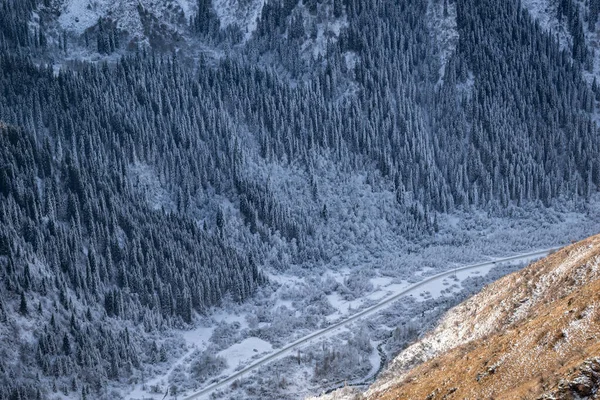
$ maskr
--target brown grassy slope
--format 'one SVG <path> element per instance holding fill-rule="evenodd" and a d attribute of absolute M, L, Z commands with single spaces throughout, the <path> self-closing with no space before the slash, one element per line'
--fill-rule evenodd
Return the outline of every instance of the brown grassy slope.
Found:
<path fill-rule="evenodd" d="M 537 398 L 544 393 L 556 392 L 561 379 L 569 380 L 578 374 L 578 368 L 586 358 L 600 356 L 600 236 L 595 236 L 565 248 L 519 272 L 510 275 L 486 287 L 482 292 L 450 311 L 437 329 L 421 341 L 400 354 L 389 370 L 364 396 L 369 399 L 507 399 Z"/>

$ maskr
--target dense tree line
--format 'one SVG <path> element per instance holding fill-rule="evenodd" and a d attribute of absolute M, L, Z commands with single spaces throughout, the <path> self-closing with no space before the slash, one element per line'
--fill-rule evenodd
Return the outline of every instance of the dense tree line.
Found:
<path fill-rule="evenodd" d="M 579 4 L 571 0 L 559 0 L 557 7 L 557 16 L 560 24 L 566 18 L 566 25 L 572 38 L 572 55 L 575 60 L 583 64 L 589 60 L 591 63 L 590 54 L 585 42 L 585 36 L 581 10 Z M 589 27 L 592 31 L 598 16 L 598 6 L 596 0 L 591 0 L 589 7 Z"/>
<path fill-rule="evenodd" d="M 331 149 L 345 163 L 358 153 L 374 160 L 383 174 L 393 178 L 399 193 L 408 193 L 424 207 L 446 212 L 458 206 L 518 203 L 540 201 L 547 205 L 558 197 L 587 196 L 595 190 L 598 182 L 597 131 L 588 114 L 595 109 L 594 95 L 582 79 L 579 67 L 566 52 L 561 50 L 551 34 L 544 33 L 516 1 L 504 3 L 457 1 L 458 23 L 460 38 L 457 51 L 450 61 L 441 87 L 436 87 L 439 65 L 435 48 L 425 18 L 427 3 L 374 1 L 369 5 L 349 0 L 344 3 L 350 23 L 337 45 L 330 47 L 326 65 L 309 86 L 292 90 L 271 103 L 262 102 L 252 107 L 262 109 L 256 117 L 260 136 L 267 156 L 292 159 L 315 147 Z M 359 96 L 335 102 L 348 75 L 361 85 Z M 358 52 L 360 62 L 353 71 L 345 70 L 342 54 L 346 51 Z M 277 29 L 265 29 L 267 39 L 258 36 L 256 47 L 275 40 Z M 248 103 L 243 108 L 253 109 Z"/>
<path fill-rule="evenodd" d="M 195 15 L 190 21 L 190 25 L 193 31 L 201 35 L 206 35 L 210 33 L 218 34 L 220 26 L 220 22 L 213 8 L 210 0 L 197 0 L 197 11 Z"/>
<path fill-rule="evenodd" d="M 29 29 L 28 24 L 31 14 L 41 2 L 38 0 L 27 0 L 21 1 L 3 0 L 0 4 L 0 45 L 3 47 L 9 47 L 13 48 L 45 46 L 46 42 L 44 31 L 39 29 L 32 31 Z"/>
<path fill-rule="evenodd" d="M 318 247 L 313 232 L 328 223 L 328 209 L 315 194 L 312 209 L 293 208 L 276 196 L 271 183 L 260 180 L 249 166 L 260 162 L 301 165 L 315 182 L 313 162 L 321 154 L 346 171 L 377 173 L 392 186 L 403 217 L 397 230 L 407 237 L 417 238 L 437 231 L 436 213 L 472 208 L 495 211 L 511 204 L 548 206 L 565 199 L 590 197 L 600 182 L 598 130 L 590 118 L 597 100 L 580 75 L 587 49 L 567 53 L 529 17 L 517 1 L 455 0 L 460 40 L 441 77 L 438 43 L 431 33 L 426 0 L 269 1 L 265 6 L 255 36 L 243 47 L 216 63 L 199 62 L 193 69 L 177 57 L 137 52 L 110 64 L 75 63 L 59 73 L 29 58 L 44 34 L 26 29 L 28 20 L 37 3 L 3 0 L 0 15 L 0 228 L 0 318 L 24 318 L 40 320 L 34 343 L 22 344 L 23 364 L 32 373 L 15 380 L 9 369 L 10 357 L 2 358 L 0 398 L 35 398 L 49 390 L 34 374 L 59 382 L 59 390 L 100 393 L 107 381 L 131 376 L 142 363 L 156 360 L 157 349 L 113 322 L 129 322 L 148 332 L 186 324 L 227 297 L 244 302 L 266 279 L 259 268 L 274 236 L 290 244 L 293 262 L 307 264 L 327 257 Z M 317 15 L 348 20 L 339 37 L 328 41 L 323 54 L 311 59 L 302 54 L 302 44 L 315 33 Z M 210 1 L 198 1 L 199 12 L 189 27 L 201 36 L 219 29 Z M 118 35 L 107 21 L 99 21 L 97 50 L 108 54 L 118 49 Z M 138 168 L 151 172 L 152 184 L 161 188 L 169 199 L 153 204 Z M 204 198 L 227 198 L 246 225 L 234 225 L 235 212 L 201 204 Z M 563 11 L 576 33 L 582 28 L 575 11 Z M 352 68 L 345 61 L 352 54 L 359 61 Z M 256 154 L 245 141 L 256 143 Z"/>

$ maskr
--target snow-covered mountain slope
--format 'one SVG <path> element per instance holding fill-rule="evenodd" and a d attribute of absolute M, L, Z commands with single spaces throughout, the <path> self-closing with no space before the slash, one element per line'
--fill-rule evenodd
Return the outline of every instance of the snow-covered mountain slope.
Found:
<path fill-rule="evenodd" d="M 572 38 L 564 21 L 559 21 L 556 1 L 548 0 L 524 0 L 522 4 L 543 29 L 553 32 L 558 38 L 561 46 L 566 47 L 571 46 Z"/>
<path fill-rule="evenodd" d="M 143 26 L 140 16 L 139 8 L 143 8 L 165 23 L 169 22 L 178 24 L 187 23 L 197 9 L 197 1 L 191 0 L 149 0 L 145 2 L 116 0 L 62 0 L 59 9 L 61 13 L 59 17 L 60 26 L 66 30 L 80 35 L 97 23 L 99 18 L 109 17 L 115 19 L 119 28 L 134 34 L 143 34 Z M 213 0 L 212 6 L 220 21 L 220 25 L 224 28 L 230 25 L 238 25 L 246 35 L 250 35 L 256 28 L 257 20 L 260 16 L 264 0 L 251 0 L 247 1 L 231 0 Z"/>
<path fill-rule="evenodd" d="M 458 43 L 459 35 L 457 25 L 457 14 L 456 3 L 450 3 L 446 1 L 432 0 L 429 5 L 428 12 L 430 27 L 432 34 L 435 38 L 440 48 L 439 52 L 441 65 L 439 74 L 440 76 L 440 83 L 444 79 L 446 66 L 449 59 L 455 51 Z"/>
<path fill-rule="evenodd" d="M 248 40 L 257 27 L 257 23 L 261 13 L 265 0 L 213 0 L 212 5 L 219 19 L 221 27 L 225 28 L 229 26 L 234 25 L 240 28 L 244 36 L 245 40 Z M 190 0 L 179 0 L 182 2 Z"/>
<path fill-rule="evenodd" d="M 168 31 L 182 33 L 189 20 L 193 15 L 196 7 L 194 0 L 151 0 L 142 2 L 114 0 L 59 0 L 51 5 L 52 13 L 58 16 L 56 20 L 57 24 L 56 28 L 75 38 L 80 38 L 99 24 L 99 20 L 104 19 L 113 21 L 116 29 L 125 36 L 127 42 L 125 48 L 131 48 L 134 44 L 138 45 L 149 44 L 152 35 L 157 34 L 149 29 L 151 20 L 159 21 L 162 28 Z"/>
<path fill-rule="evenodd" d="M 519 272 L 508 276 L 487 287 L 479 294 L 449 311 L 435 330 L 400 354 L 379 379 L 364 395 L 367 399 L 402 399 L 425 398 L 429 399 L 478 398 L 538 398 L 544 394 L 550 398 L 591 398 L 600 385 L 600 340 L 600 264 L 600 236 L 596 236 L 567 247 Z M 350 389 L 324 397 L 328 399 L 349 399 L 356 395 Z"/>
<path fill-rule="evenodd" d="M 539 24 L 542 29 L 547 31 L 556 37 L 562 48 L 570 52 L 574 58 L 579 59 L 587 73 L 587 77 L 590 82 L 600 73 L 600 54 L 598 50 L 600 42 L 600 26 L 598 22 L 599 3 L 595 0 L 590 1 L 570 0 L 557 1 L 553 0 L 523 0 L 521 4 Z M 583 52 L 577 47 L 584 47 Z"/>
<path fill-rule="evenodd" d="M 65 40 L 64 52 L 67 59 L 82 59 L 97 58 L 98 54 L 106 58 L 107 53 L 116 53 L 143 48 L 151 48 L 160 52 L 168 52 L 185 49 L 186 55 L 193 56 L 198 48 L 202 49 L 207 45 L 193 34 L 193 20 L 197 16 L 199 5 L 198 0 L 150 0 L 141 2 L 132 0 L 55 0 L 40 5 L 32 17 L 30 24 L 31 30 L 42 30 L 47 37 L 49 43 L 61 49 Z M 265 0 L 215 0 L 203 3 L 218 20 L 218 26 L 223 29 L 233 26 L 241 32 L 243 40 L 248 40 L 256 29 Z M 115 46 L 111 43 L 110 51 L 101 50 L 96 44 L 99 33 L 103 30 L 112 34 L 119 43 Z M 59 53 L 54 55 L 61 58 L 63 54 Z"/>
<path fill-rule="evenodd" d="M 452 265 L 499 254 L 549 246 L 596 232 L 600 216 L 600 133 L 590 120 L 595 101 L 578 68 L 550 37 L 542 34 L 516 0 L 305 0 L 161 2 L 117 2 L 75 3 L 64 0 L 0 0 L 0 119 L 8 126 L 0 132 L 0 274 L 0 316 L 16 330 L 25 327 L 31 340 L 7 341 L 13 350 L 0 363 L 12 367 L 0 370 L 0 398 L 64 392 L 126 390 L 165 373 L 190 350 L 162 339 L 176 328 L 198 327 L 231 333 L 231 344 L 218 333 L 205 357 L 217 364 L 226 347 L 254 336 L 276 347 L 329 324 L 335 315 L 379 299 L 377 285 L 417 279 L 416 270 L 439 272 Z M 376 353 L 361 343 L 365 363 L 345 347 L 345 356 L 329 369 L 329 354 L 322 348 L 318 356 L 328 368 L 307 367 L 305 380 L 320 388 L 342 380 L 371 376 L 369 358 Z M 224 309 L 255 297 L 259 311 L 244 325 L 231 322 L 219 329 L 220 320 L 200 321 L 216 307 Z M 174 373 L 179 390 L 189 390 L 215 372 L 201 368 Z M 408 328 L 387 346 L 394 355 L 415 332 Z M 244 43 L 248 31 L 226 27 L 250 22 L 260 14 L 256 29 Z M 274 380 L 268 389 L 289 400 L 291 391 Z M 113 60 L 100 66 L 80 60 Z M 222 62 L 199 54 L 207 49 Z M 390 333 L 381 329 L 376 340 L 384 340 Z M 4 338 L 17 338 L 12 330 L 4 330 Z M 77 357 L 99 349 L 83 361 Z M 286 286 L 284 273 L 295 283 Z M 119 349 L 101 343 L 123 344 Z M 135 52 L 147 44 L 152 50 Z"/>
<path fill-rule="evenodd" d="M 138 9 L 138 3 L 132 2 L 109 0 L 92 1 L 88 0 L 66 0 L 60 7 L 61 13 L 58 19 L 61 27 L 69 32 L 81 35 L 89 28 L 97 24 L 99 18 L 113 17 L 117 22 L 117 27 L 133 34 L 143 35 L 143 28 Z M 184 12 L 179 6 L 179 2 L 166 0 L 158 3 L 155 1 L 145 2 L 143 6 L 156 12 L 163 8 L 179 7 L 178 11 Z M 189 6 L 186 1 L 181 1 L 187 6 Z"/>

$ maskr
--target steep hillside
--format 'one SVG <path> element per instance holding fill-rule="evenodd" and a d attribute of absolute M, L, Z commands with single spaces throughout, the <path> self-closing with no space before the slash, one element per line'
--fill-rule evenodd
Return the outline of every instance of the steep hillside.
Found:
<path fill-rule="evenodd" d="M 244 329 L 231 323 L 221 330 L 239 332 L 231 341 L 214 336 L 208 358 L 251 336 L 278 346 L 329 324 L 338 299 L 361 302 L 376 290 L 377 279 L 415 281 L 418 270 L 433 273 L 453 265 L 509 253 L 549 247 L 597 231 L 600 176 L 600 133 L 592 117 L 598 101 L 586 82 L 580 65 L 536 24 L 518 0 L 276 0 L 152 1 L 0 0 L 0 122 L 0 233 L 0 301 L 8 329 L 0 330 L 0 342 L 11 344 L 0 360 L 14 368 L 0 368 L 0 395 L 56 397 L 54 389 L 73 396 L 84 392 L 113 399 L 109 388 L 128 390 L 167 370 L 189 350 L 163 339 L 176 329 L 196 327 L 217 308 L 256 300 L 260 309 Z M 186 369 L 188 387 L 204 383 L 212 371 Z M 276 312 L 282 304 L 289 308 L 290 324 Z M 123 336 L 121 349 L 103 345 Z"/>
<path fill-rule="evenodd" d="M 488 286 L 480 293 L 448 312 L 435 330 L 400 354 L 372 387 L 363 396 L 346 390 L 327 397 L 333 399 L 351 398 L 382 399 L 435 399 L 492 398 L 496 399 L 571 398 L 594 398 L 600 386 L 600 236 L 596 236 L 567 247 L 519 272 L 508 276 Z"/>
<path fill-rule="evenodd" d="M 590 81 L 599 73 L 600 61 L 600 52 L 598 52 L 600 30 L 598 24 L 600 9 L 600 0 L 525 0 L 521 3 L 539 23 L 541 27 L 555 35 L 561 46 L 571 53 L 572 57 L 587 70 Z"/>

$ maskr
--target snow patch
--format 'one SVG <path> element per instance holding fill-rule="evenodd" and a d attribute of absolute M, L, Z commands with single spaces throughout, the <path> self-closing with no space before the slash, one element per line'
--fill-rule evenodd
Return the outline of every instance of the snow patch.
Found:
<path fill-rule="evenodd" d="M 212 3 L 220 22 L 221 28 L 225 28 L 231 25 L 234 25 L 240 28 L 244 36 L 244 40 L 246 41 L 250 38 L 257 27 L 257 22 L 260 17 L 265 0 L 250 0 L 241 2 L 237 0 L 213 0 Z"/>
<path fill-rule="evenodd" d="M 557 16 L 557 7 L 549 0 L 523 0 L 522 5 L 539 24 L 542 29 L 553 32 L 554 34 L 558 34 L 559 43 L 563 49 L 571 44 L 571 38 L 567 28 L 565 25 L 559 23 Z"/>
<path fill-rule="evenodd" d="M 144 31 L 137 8 L 139 3 L 135 2 L 116 0 L 71 0 L 64 3 L 61 14 L 58 20 L 63 29 L 81 36 L 88 28 L 93 26 L 98 22 L 99 18 L 109 17 L 115 20 L 119 29 L 126 31 L 132 34 L 140 34 Z M 144 7 L 148 6 L 151 2 L 145 2 Z"/>
<path fill-rule="evenodd" d="M 263 340 L 256 337 L 249 337 L 239 343 L 235 344 L 228 348 L 218 353 L 218 355 L 222 357 L 227 361 L 228 367 L 225 373 L 226 375 L 236 370 L 237 368 L 242 366 L 256 356 L 261 355 L 272 350 L 273 348 L 271 344 Z"/>
<path fill-rule="evenodd" d="M 344 17 L 327 21 L 316 24 L 317 34 L 314 39 L 308 39 L 302 46 L 302 50 L 305 55 L 309 54 L 314 59 L 316 59 L 327 54 L 327 48 L 329 44 L 337 42 L 342 29 L 348 27 L 348 22 L 345 16 Z M 344 55 L 348 68 L 354 68 L 358 59 L 357 55 L 353 52 L 349 52 Z"/>
<path fill-rule="evenodd" d="M 236 323 L 240 325 L 240 329 L 244 329 L 248 327 L 248 323 L 245 317 L 241 316 L 225 311 L 225 309 L 223 309 L 213 315 L 213 319 L 219 323 L 235 324 Z"/>
<path fill-rule="evenodd" d="M 345 63 L 348 70 L 353 70 L 360 60 L 359 56 L 354 52 L 352 51 L 347 51 L 349 52 L 345 52 L 343 56 L 344 56 Z"/>
<path fill-rule="evenodd" d="M 86 29 L 94 25 L 103 14 L 106 4 L 101 2 L 85 0 L 80 0 L 78 1 L 71 1 L 66 3 L 59 18 L 60 25 L 67 31 L 74 32 L 78 35 L 82 35 Z"/>
<path fill-rule="evenodd" d="M 192 11 L 194 2 L 191 0 L 176 0 L 179 6 L 183 12 L 187 21 L 193 15 Z"/>
<path fill-rule="evenodd" d="M 459 40 L 459 35 L 457 25 L 457 17 L 456 2 L 431 0 L 428 11 L 431 31 L 439 47 L 440 66 L 439 75 L 440 79 L 438 85 L 442 82 L 445 75 L 445 69 L 449 59 L 455 51 Z"/>
<path fill-rule="evenodd" d="M 200 327 L 188 331 L 184 331 L 182 335 L 187 345 L 190 347 L 199 349 L 206 348 L 210 338 L 214 330 L 214 327 Z"/>
<path fill-rule="evenodd" d="M 149 206 L 152 210 L 159 210 L 164 209 L 168 211 L 176 209 L 175 204 L 168 192 L 163 188 L 157 175 L 153 168 L 147 164 L 137 163 L 130 166 L 128 170 L 128 176 L 133 186 L 144 194 Z"/>
<path fill-rule="evenodd" d="M 193 13 L 195 0 L 146 0 L 142 2 L 117 0 L 63 0 L 60 9 L 60 14 L 58 22 L 62 30 L 77 36 L 83 35 L 86 30 L 96 25 L 100 18 L 108 18 L 116 22 L 116 28 L 123 32 L 127 32 L 132 39 L 139 43 L 149 43 L 139 11 L 139 7 L 148 12 L 165 25 L 169 25 L 174 30 L 182 30 Z M 35 24 L 35 19 L 30 23 Z"/>

